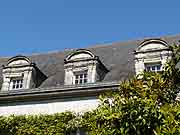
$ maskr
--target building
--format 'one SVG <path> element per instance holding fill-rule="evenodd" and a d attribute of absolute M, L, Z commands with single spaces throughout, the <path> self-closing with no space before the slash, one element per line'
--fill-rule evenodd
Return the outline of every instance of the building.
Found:
<path fill-rule="evenodd" d="M 58 112 L 70 111 L 77 112 L 83 112 L 91 110 L 97 107 L 99 103 L 97 96 L 107 91 L 117 90 L 119 86 L 120 81 L 124 80 L 136 74 L 138 74 L 145 70 L 156 72 L 163 70 L 163 67 L 167 60 L 171 58 L 171 52 L 168 45 L 179 44 L 180 35 L 175 36 L 170 36 L 150 39 L 136 40 L 124 42 L 114 43 L 106 45 L 93 46 L 86 49 L 68 50 L 61 52 L 44 54 L 34 55 L 28 57 L 19 55 L 11 58 L 0 58 L 0 62 L 1 66 L 0 71 L 0 83 L 1 87 L 0 96 L 0 115 L 8 115 L 13 114 L 17 115 L 22 114 L 52 114 Z"/>

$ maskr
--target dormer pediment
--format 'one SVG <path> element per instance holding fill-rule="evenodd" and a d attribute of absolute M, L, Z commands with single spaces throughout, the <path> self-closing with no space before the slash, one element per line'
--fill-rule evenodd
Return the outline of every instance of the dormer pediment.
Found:
<path fill-rule="evenodd" d="M 141 43 L 140 46 L 134 51 L 138 53 L 139 52 L 144 52 L 153 51 L 167 49 L 169 48 L 167 43 L 164 41 L 160 39 L 149 39 L 151 40 L 146 40 Z"/>
<path fill-rule="evenodd" d="M 86 60 L 90 59 L 94 59 L 98 56 L 96 56 L 91 52 L 88 50 L 84 49 L 80 49 L 78 50 L 77 50 L 73 52 L 69 55 L 66 57 L 65 62 L 73 61 Z"/>
<path fill-rule="evenodd" d="M 13 57 L 12 58 L 8 60 L 7 66 L 17 66 L 30 65 L 31 63 L 31 61 L 29 60 L 30 59 L 24 56 L 19 56 L 21 55 Z"/>

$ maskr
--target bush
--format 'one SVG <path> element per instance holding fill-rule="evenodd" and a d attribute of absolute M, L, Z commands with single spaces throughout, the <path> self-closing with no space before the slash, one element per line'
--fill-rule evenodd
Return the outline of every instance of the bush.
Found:
<path fill-rule="evenodd" d="M 70 133 L 70 131 L 68 131 L 66 127 L 69 121 L 75 118 L 75 115 L 69 112 L 64 112 L 66 113 L 59 113 L 52 115 L 38 115 L 30 116 L 32 115 L 24 116 L 26 115 L 18 116 L 14 116 L 14 115 L 7 117 L 0 117 L 0 134 L 3 135 L 62 135 Z"/>

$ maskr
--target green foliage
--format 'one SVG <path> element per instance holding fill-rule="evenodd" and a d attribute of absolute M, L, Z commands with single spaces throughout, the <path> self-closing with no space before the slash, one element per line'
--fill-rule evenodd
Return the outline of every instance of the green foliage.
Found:
<path fill-rule="evenodd" d="M 101 105 L 97 109 L 92 112 L 88 112 L 83 116 L 85 125 L 84 126 L 89 132 L 90 135 L 138 135 L 161 135 L 180 134 L 180 105 L 175 100 L 179 91 L 180 77 L 180 72 L 177 65 L 180 60 L 180 47 L 175 45 L 171 47 L 172 53 L 172 58 L 165 67 L 163 72 L 159 73 L 145 72 L 140 75 L 133 78 L 127 81 L 121 83 L 119 91 L 114 93 L 109 93 L 106 95 L 100 97 L 101 101 Z"/>
<path fill-rule="evenodd" d="M 70 133 L 72 131 L 68 131 L 66 127 L 67 126 L 69 121 L 75 118 L 75 117 L 76 116 L 69 112 L 65 112 L 67 113 L 62 113 L 51 115 L 44 115 L 24 116 L 26 115 L 20 116 L 14 116 L 14 115 L 7 117 L 0 117 L 0 134 L 3 135 L 62 135 Z"/>
<path fill-rule="evenodd" d="M 120 134 L 124 135 L 128 134 L 129 135 L 133 135 L 137 134 L 138 135 L 145 134 L 149 135 L 154 134 L 154 133 L 157 127 L 163 123 L 163 120 L 164 116 L 161 112 L 160 107 L 158 102 L 160 93 L 158 87 L 160 87 L 159 85 L 155 86 L 153 86 L 160 82 L 158 80 L 150 82 L 144 79 L 139 79 L 135 78 L 127 82 L 122 83 L 120 87 L 120 91 L 117 93 L 113 93 L 104 97 L 102 97 L 102 104 L 95 110 L 91 113 L 89 112 L 84 116 L 86 121 L 84 123 L 88 123 L 86 127 L 89 129 L 89 133 L 93 135 L 99 134 L 106 135 L 120 135 Z M 152 76 L 147 75 L 143 77 L 149 77 L 145 79 L 147 79 Z M 108 100 L 103 100 L 106 99 Z"/>

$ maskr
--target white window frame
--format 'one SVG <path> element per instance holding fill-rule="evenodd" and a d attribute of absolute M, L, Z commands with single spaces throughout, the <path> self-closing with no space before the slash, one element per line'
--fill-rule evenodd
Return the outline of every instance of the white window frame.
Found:
<path fill-rule="evenodd" d="M 13 90 L 23 89 L 24 85 L 24 81 L 23 78 L 11 78 L 10 85 L 10 89 Z"/>
<path fill-rule="evenodd" d="M 88 71 L 87 70 L 85 71 L 74 72 L 74 83 L 75 85 L 88 83 Z"/>
<path fill-rule="evenodd" d="M 145 63 L 145 70 L 149 72 L 158 72 L 162 71 L 162 64 L 160 63 Z"/>

